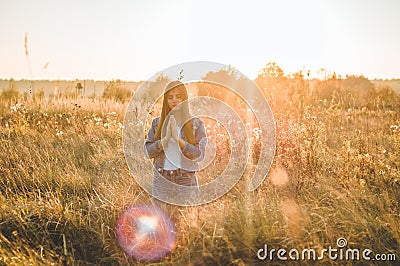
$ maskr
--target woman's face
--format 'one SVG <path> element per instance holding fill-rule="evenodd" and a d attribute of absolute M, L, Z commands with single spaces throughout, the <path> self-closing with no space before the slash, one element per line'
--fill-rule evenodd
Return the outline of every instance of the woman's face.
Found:
<path fill-rule="evenodd" d="M 182 96 L 180 91 L 178 87 L 171 89 L 167 94 L 167 101 L 168 105 L 171 110 L 175 108 L 176 106 L 182 102 Z M 180 109 L 182 105 L 180 105 L 180 106 L 176 108 L 176 110 Z"/>

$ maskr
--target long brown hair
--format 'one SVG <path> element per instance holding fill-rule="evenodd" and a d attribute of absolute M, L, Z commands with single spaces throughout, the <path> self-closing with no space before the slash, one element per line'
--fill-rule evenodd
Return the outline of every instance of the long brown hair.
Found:
<path fill-rule="evenodd" d="M 187 121 L 183 126 L 183 132 L 186 139 L 190 144 L 195 144 L 195 138 L 193 130 L 193 122 L 190 118 L 189 106 L 187 101 L 188 99 L 188 95 L 186 87 L 181 81 L 177 80 L 171 82 L 167 84 L 164 91 L 163 100 L 162 110 L 159 122 L 155 134 L 154 139 L 157 140 L 161 139 L 161 135 L 163 126 L 167 116 L 171 110 L 168 105 L 167 98 L 169 92 L 173 89 L 178 88 L 179 91 L 182 97 L 182 107 L 181 109 L 183 121 Z"/>

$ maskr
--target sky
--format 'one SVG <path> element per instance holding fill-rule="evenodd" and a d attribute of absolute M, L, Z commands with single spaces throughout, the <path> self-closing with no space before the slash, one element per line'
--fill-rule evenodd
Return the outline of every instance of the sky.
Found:
<path fill-rule="evenodd" d="M 104 80 L 117 79 L 138 81 L 147 79 L 170 66 L 191 61 L 211 61 L 233 66 L 253 80 L 267 63 L 275 61 L 287 74 L 310 69 L 313 76 L 319 76 L 322 69 L 342 75 L 363 75 L 369 78 L 400 78 L 400 0 L 358 0 L 248 1 L 219 1 L 205 0 L 201 1 L 161 0 L 99 1 L 23 0 L 0 0 L 0 78 L 31 79 L 87 79 Z M 25 53 L 25 34 L 27 38 L 28 57 Z"/>

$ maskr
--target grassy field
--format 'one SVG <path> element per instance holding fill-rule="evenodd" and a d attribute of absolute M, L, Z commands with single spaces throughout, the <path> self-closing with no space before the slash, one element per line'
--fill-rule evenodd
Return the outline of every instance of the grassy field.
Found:
<path fill-rule="evenodd" d="M 265 182 L 254 192 L 246 192 L 243 180 L 223 197 L 207 205 L 178 209 L 175 221 L 178 227 L 176 248 L 166 257 L 153 265 L 254 265 L 266 263 L 257 258 L 257 251 L 267 245 L 271 248 L 297 249 L 312 248 L 320 254 L 322 248 L 337 247 L 336 242 L 339 237 L 345 237 L 350 248 L 370 249 L 375 253 L 395 253 L 400 261 L 400 105 L 385 105 L 381 98 L 371 99 L 372 105 L 358 104 L 348 98 L 324 100 L 317 97 L 300 98 L 294 93 L 284 99 L 272 94 L 266 94 L 273 110 L 277 128 L 277 150 L 273 166 Z M 122 125 L 126 104 L 104 99 L 61 99 L 54 100 L 36 100 L 1 101 L 0 106 L 0 216 L 0 265 L 139 265 L 143 264 L 126 256 L 116 242 L 114 232 L 115 224 L 122 210 L 137 203 L 147 203 L 151 199 L 135 182 L 125 162 L 122 147 Z M 327 265 L 347 262 L 330 260 L 327 256 L 321 261 Z M 292 264 L 314 264 L 313 260 L 291 261 Z M 350 261 L 354 265 L 366 263 L 362 261 Z M 211 130 L 208 135 L 215 136 L 219 133 Z M 281 264 L 276 258 L 271 263 Z"/>

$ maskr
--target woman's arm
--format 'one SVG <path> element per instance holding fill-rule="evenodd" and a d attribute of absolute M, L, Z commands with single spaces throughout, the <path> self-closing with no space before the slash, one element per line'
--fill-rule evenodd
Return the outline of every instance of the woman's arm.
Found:
<path fill-rule="evenodd" d="M 178 142 L 181 149 L 181 150 L 185 150 L 184 149 L 186 145 L 186 141 L 181 138 L 178 138 Z"/>
<path fill-rule="evenodd" d="M 205 151 L 205 147 L 207 142 L 204 124 L 202 120 L 197 118 L 196 119 L 193 123 L 197 123 L 195 131 L 195 139 L 196 143 L 192 144 L 183 140 L 184 139 L 179 139 L 179 144 L 182 150 L 182 153 L 189 159 L 193 160 L 200 161 L 204 159 Z"/>
<path fill-rule="evenodd" d="M 151 159 L 159 155 L 163 151 L 160 140 L 154 140 L 155 131 L 156 131 L 158 125 L 159 119 L 160 118 L 156 118 L 152 120 L 152 124 L 147 136 L 147 138 L 145 142 L 145 154 Z"/>

